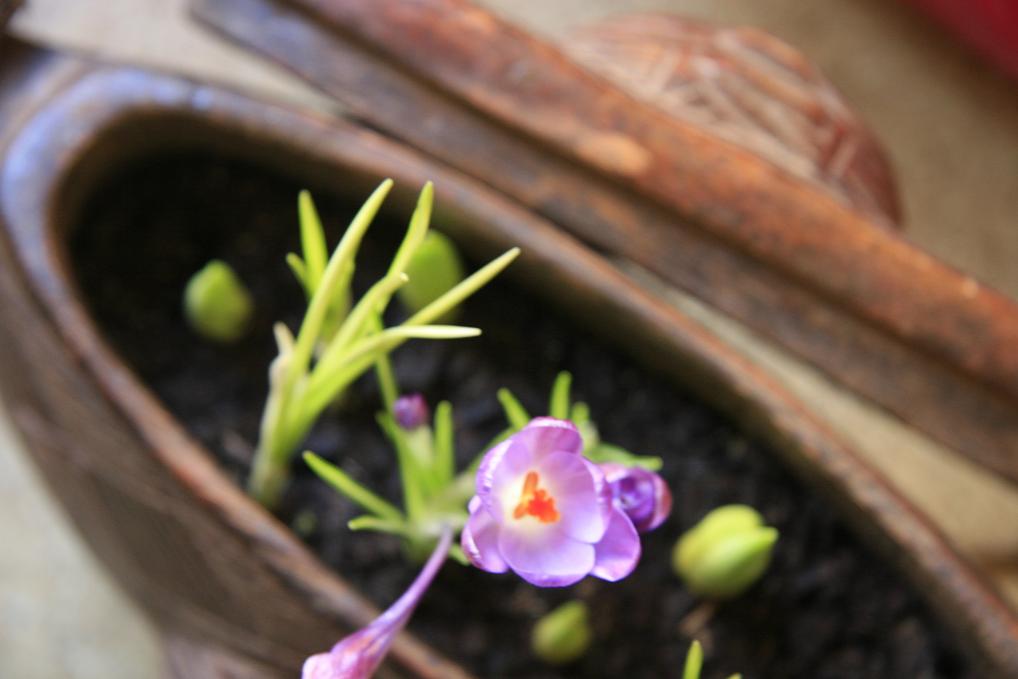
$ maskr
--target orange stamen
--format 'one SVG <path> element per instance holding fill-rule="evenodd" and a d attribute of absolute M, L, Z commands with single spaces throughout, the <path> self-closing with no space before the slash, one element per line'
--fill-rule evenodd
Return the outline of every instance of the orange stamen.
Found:
<path fill-rule="evenodd" d="M 539 474 L 535 471 L 529 471 L 526 475 L 521 493 L 520 500 L 513 513 L 513 517 L 518 520 L 528 516 L 533 516 L 543 523 L 553 523 L 559 520 L 560 516 L 556 508 L 554 498 L 548 495 L 546 491 L 539 488 Z"/>

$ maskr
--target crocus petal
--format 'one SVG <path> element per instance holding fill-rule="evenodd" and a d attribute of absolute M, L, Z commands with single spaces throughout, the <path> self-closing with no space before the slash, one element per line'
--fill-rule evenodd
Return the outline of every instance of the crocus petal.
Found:
<path fill-rule="evenodd" d="M 491 448 L 483 457 L 477 472 L 475 482 L 476 496 L 483 499 L 490 495 L 494 484 L 494 478 L 496 471 L 500 469 L 504 458 L 513 443 L 513 439 L 511 438 Z"/>
<path fill-rule="evenodd" d="M 613 512 L 603 539 L 595 547 L 595 563 L 590 573 L 599 578 L 613 582 L 627 577 L 635 568 L 641 556 L 641 544 L 639 536 L 631 521 L 621 509 L 617 509 Z"/>
<path fill-rule="evenodd" d="M 475 496 L 469 505 L 470 515 L 461 535 L 461 545 L 467 557 L 474 566 L 488 572 L 497 573 L 507 572 L 508 567 L 499 550 L 498 543 L 499 526 L 489 512 L 481 507 L 480 499 Z"/>
<path fill-rule="evenodd" d="M 672 498 L 671 493 L 662 477 L 654 472 L 638 467 L 631 467 L 615 463 L 602 463 L 600 467 L 612 492 L 614 502 L 625 512 L 639 532 L 643 533 L 653 530 L 666 520 L 672 508 Z"/>
<path fill-rule="evenodd" d="M 539 417 L 533 419 L 526 427 L 513 436 L 513 439 L 530 449 L 535 456 L 539 458 L 554 452 L 565 452 L 580 455 L 583 449 L 583 440 L 577 428 L 572 422 L 549 417 Z"/>
<path fill-rule="evenodd" d="M 326 654 L 319 654 L 309 657 L 302 668 L 302 679 L 369 679 L 383 660 L 392 642 L 408 621 L 418 603 L 444 562 L 452 541 L 452 531 L 446 528 L 436 548 L 420 573 L 403 595 L 381 615 L 366 627 L 341 640 Z"/>
<path fill-rule="evenodd" d="M 484 505 L 495 518 L 501 520 L 507 512 L 512 511 L 520 496 L 525 476 L 536 464 L 535 457 L 530 449 L 518 443 L 514 438 L 510 438 L 504 451 L 499 451 L 497 462 L 492 465 L 484 482 L 485 490 L 481 491 L 480 469 L 478 479 L 478 495 Z"/>
<path fill-rule="evenodd" d="M 559 526 L 569 537 L 583 542 L 594 543 L 600 540 L 606 529 L 611 509 L 610 496 L 606 499 L 603 493 L 605 485 L 604 476 L 601 470 L 581 456 L 563 452 L 555 452 L 540 460 L 539 469 L 550 494 L 554 499 L 560 515 Z"/>
<path fill-rule="evenodd" d="M 544 587 L 558 587 L 574 584 L 589 574 L 595 563 L 594 545 L 573 540 L 555 526 L 535 526 L 531 524 L 520 528 L 503 526 L 499 534 L 499 551 L 511 569 L 532 584 Z"/>
<path fill-rule="evenodd" d="M 302 679 L 336 679 L 341 676 L 338 669 L 333 661 L 333 656 L 329 653 L 322 653 L 307 658 L 302 669 Z"/>

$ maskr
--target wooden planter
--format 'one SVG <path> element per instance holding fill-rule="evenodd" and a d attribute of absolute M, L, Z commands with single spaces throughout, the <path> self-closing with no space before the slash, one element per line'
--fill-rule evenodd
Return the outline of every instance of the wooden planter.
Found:
<path fill-rule="evenodd" d="M 266 164 L 326 187 L 343 177 L 343 189 L 356 196 L 385 175 L 397 180 L 397 204 L 410 206 L 411 190 L 431 178 L 438 188 L 438 202 L 453 235 L 482 257 L 516 244 L 526 253 L 512 275 L 573 314 L 617 318 L 615 342 L 720 407 L 834 503 L 861 535 L 897 565 L 991 675 L 1018 676 L 1018 618 L 917 512 L 778 384 L 693 322 L 623 274 L 590 245 L 606 246 L 598 237 L 572 236 L 549 220 L 549 216 L 573 228 L 582 222 L 574 204 L 542 200 L 542 210 L 512 191 L 480 181 L 470 173 L 351 122 L 264 103 L 221 89 L 135 68 L 98 65 L 44 53 L 9 40 L 0 45 L 0 104 L 3 163 L 0 173 L 0 381 L 14 421 L 44 475 L 100 558 L 151 616 L 165 636 L 173 670 L 180 677 L 293 677 L 302 659 L 372 618 L 377 612 L 270 515 L 224 477 L 209 454 L 193 440 L 106 344 L 85 309 L 68 268 L 65 235 L 85 197 L 119 166 L 169 148 L 202 147 Z M 436 679 L 468 676 L 465 671 L 406 634 L 395 643 L 389 672 Z M 842 209 L 842 218 L 889 237 L 890 231 Z M 568 199 L 592 170 L 582 165 L 562 194 Z M 673 247 L 652 229 L 642 233 L 643 246 Z M 595 159 L 628 155 L 602 147 L 588 152 Z M 796 205 L 790 181 L 782 178 L 782 199 Z M 739 253 L 737 246 L 714 244 L 717 252 Z M 872 215 L 894 212 L 885 199 Z M 957 315 L 983 312 L 951 307 Z M 608 250 L 627 257 L 625 247 Z"/>

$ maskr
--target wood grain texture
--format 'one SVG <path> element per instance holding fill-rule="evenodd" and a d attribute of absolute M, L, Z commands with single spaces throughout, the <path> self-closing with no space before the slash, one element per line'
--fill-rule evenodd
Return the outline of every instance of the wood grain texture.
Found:
<path fill-rule="evenodd" d="M 5 28 L 8 21 L 18 7 L 22 4 L 22 0 L 0 0 L 0 35 Z"/>
<path fill-rule="evenodd" d="M 327 647 L 342 631 L 364 623 L 375 611 L 324 567 L 277 522 L 235 488 L 109 348 L 84 309 L 65 264 L 63 234 L 83 196 L 112 169 L 129 158 L 158 157 L 160 148 L 197 143 L 261 162 L 334 187 L 369 184 L 388 174 L 402 187 L 393 200 L 410 209 L 413 188 L 431 178 L 437 183 L 443 223 L 480 257 L 516 244 L 527 253 L 514 268 L 515 279 L 591 323 L 608 314 L 619 321 L 605 332 L 635 355 L 725 409 L 752 434 L 769 443 L 796 472 L 832 499 L 852 525 L 911 578 L 951 628 L 1002 677 L 1018 672 L 1018 623 L 1014 615 L 920 515 L 780 387 L 693 322 L 653 296 L 573 237 L 475 180 L 367 130 L 339 120 L 264 104 L 212 87 L 133 69 L 83 67 L 17 129 L 5 130 L 3 166 L 0 170 L 0 315 L 0 341 L 9 349 L 0 355 L 0 382 L 7 397 L 23 405 L 17 421 L 41 470 L 106 564 L 174 639 L 186 639 L 178 667 L 243 668 L 270 676 L 293 676 L 302 656 Z M 464 672 L 405 635 L 394 646 L 394 667 L 421 677 L 466 677 Z"/>
<path fill-rule="evenodd" d="M 285 66 L 374 125 L 488 184 L 602 249 L 627 257 L 771 338 L 854 391 L 959 452 L 1015 483 L 1018 475 L 1018 305 L 950 268 L 835 195 L 706 130 L 635 98 L 583 69 L 560 51 L 460 0 L 433 0 L 409 4 L 352 0 L 319 4 L 311 0 L 195 0 L 196 14 L 205 22 Z"/>
<path fill-rule="evenodd" d="M 667 13 L 628 14 L 584 26 L 572 32 L 563 43 L 564 49 L 583 65 L 604 76 L 635 97 L 650 102 L 671 115 L 752 152 L 797 177 L 816 184 L 881 223 L 901 226 L 901 210 L 892 173 L 882 150 L 839 92 L 794 48 L 758 29 L 712 25 Z"/>

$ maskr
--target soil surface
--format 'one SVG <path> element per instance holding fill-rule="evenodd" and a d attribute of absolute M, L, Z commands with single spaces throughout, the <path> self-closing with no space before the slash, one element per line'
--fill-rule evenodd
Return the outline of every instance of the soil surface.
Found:
<path fill-rule="evenodd" d="M 631 578 L 615 585 L 591 579 L 567 589 L 538 590 L 510 574 L 495 576 L 449 562 L 423 601 L 409 628 L 482 677 L 655 679 L 677 677 L 692 634 L 705 643 L 707 679 L 742 671 L 744 678 L 913 678 L 978 676 L 919 599 L 898 574 L 855 539 L 823 499 L 794 479 L 765 448 L 744 436 L 728 420 L 687 393 L 646 372 L 541 301 L 498 282 L 468 303 L 461 322 L 483 328 L 482 338 L 445 343 L 417 341 L 395 352 L 394 360 L 403 391 L 423 391 L 432 403 L 448 398 L 454 404 L 459 460 L 465 465 L 504 424 L 494 393 L 502 385 L 512 389 L 533 414 L 543 413 L 552 379 L 563 368 L 574 373 L 574 395 L 588 403 L 604 439 L 639 453 L 660 455 L 676 502 L 670 520 L 645 538 L 643 560 Z M 89 204 L 72 241 L 72 256 L 84 294 L 110 341 L 192 433 L 213 451 L 229 475 L 241 483 L 248 467 L 267 387 L 266 368 L 274 352 L 270 327 L 278 319 L 295 328 L 304 298 L 283 260 L 285 253 L 297 250 L 296 183 L 247 164 L 198 155 L 170 156 L 123 173 Z M 782 533 L 771 568 L 761 582 L 740 598 L 712 609 L 688 594 L 670 570 L 670 550 L 679 534 L 716 506 L 733 502 L 752 504 Z M 384 608 L 400 594 L 418 569 L 404 561 L 395 538 L 348 531 L 346 524 L 356 511 L 300 465 L 280 515 L 297 527 L 319 555 Z M 380 402 L 372 379 L 362 379 L 351 391 L 342 409 L 327 413 L 306 444 L 393 500 L 400 496 L 393 454 L 373 421 Z M 192 334 L 181 316 L 181 295 L 188 277 L 213 256 L 227 260 L 248 284 L 257 302 L 257 318 L 247 339 L 230 348 L 209 344 Z M 564 668 L 549 668 L 530 655 L 528 639 L 533 622 L 561 601 L 578 597 L 590 605 L 596 641 L 584 659 Z M 382 222 L 368 236 L 357 271 L 361 288 L 386 265 L 401 225 Z M 357 205 L 317 191 L 314 195 L 334 244 Z"/>

